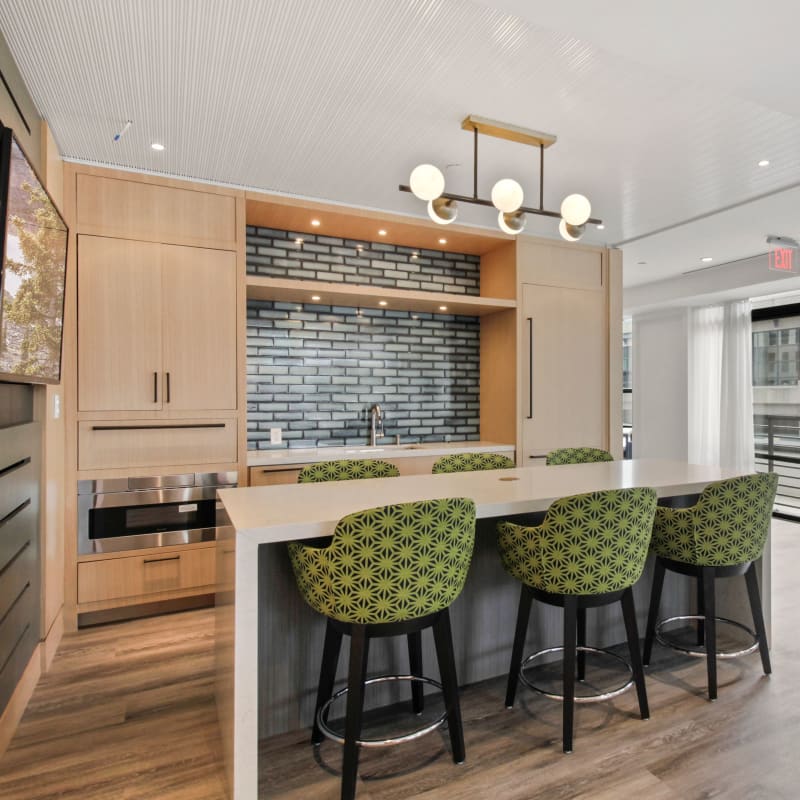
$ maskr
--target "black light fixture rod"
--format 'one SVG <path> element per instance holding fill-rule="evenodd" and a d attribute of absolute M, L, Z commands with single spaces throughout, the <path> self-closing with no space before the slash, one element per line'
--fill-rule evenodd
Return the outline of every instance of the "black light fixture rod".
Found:
<path fill-rule="evenodd" d="M 478 199 L 478 128 L 474 127 L 474 161 L 473 178 L 474 176 L 473 185 L 473 198 Z"/>
<path fill-rule="evenodd" d="M 540 210 L 544 210 L 543 201 L 543 190 L 544 168 L 544 147 L 541 142 L 539 146 L 540 150 L 540 173 L 539 190 L 540 188 L 539 197 L 540 202 L 539 205 Z"/>
<path fill-rule="evenodd" d="M 440 197 L 460 202 L 489 207 L 495 207 L 491 200 L 445 192 L 443 192 Z M 521 206 L 517 211 L 558 219 L 563 217 L 560 212 L 546 210 L 542 208 L 536 208 Z M 602 219 L 590 218 L 585 223 L 597 225 L 602 224 Z M 410 186 L 406 185 L 399 185 L 399 191 L 412 192 Z"/>

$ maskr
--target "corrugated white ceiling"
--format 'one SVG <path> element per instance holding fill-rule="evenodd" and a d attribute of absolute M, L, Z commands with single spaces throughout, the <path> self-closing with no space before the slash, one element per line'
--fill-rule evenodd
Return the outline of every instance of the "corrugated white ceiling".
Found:
<path fill-rule="evenodd" d="M 658 68 L 583 40 L 533 24 L 537 3 L 530 3 L 524 19 L 482 4 L 455 0 L 271 0 L 2 0 L 0 25 L 33 97 L 67 158 L 241 185 L 424 216 L 423 204 L 396 189 L 417 162 L 431 161 L 445 167 L 450 190 L 471 193 L 471 136 L 460 130 L 460 119 L 473 113 L 555 133 L 560 141 L 546 153 L 545 204 L 555 209 L 565 194 L 580 190 L 592 199 L 594 214 L 606 219 L 605 233 L 594 232 L 594 241 L 623 242 L 800 181 L 800 120 L 783 110 L 761 105 L 747 96 Z M 517 177 L 533 200 L 537 193 L 538 153 L 520 144 L 481 139 L 481 190 L 484 195 L 499 177 Z M 491 210 L 465 208 L 461 220 L 494 226 Z M 576 16 L 603 12 L 588 0 L 570 4 Z M 530 230 L 555 235 L 553 222 L 536 220 Z M 128 118 L 135 124 L 117 144 L 112 139 Z M 765 156 L 773 162 L 766 171 L 755 166 Z M 149 149 L 154 140 L 167 146 L 161 154 Z M 664 29 L 647 34 L 668 36 L 675 32 Z"/>

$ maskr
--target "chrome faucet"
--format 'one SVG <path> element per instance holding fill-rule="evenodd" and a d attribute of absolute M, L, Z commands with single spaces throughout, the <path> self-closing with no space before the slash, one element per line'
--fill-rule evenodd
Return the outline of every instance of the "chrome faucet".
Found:
<path fill-rule="evenodd" d="M 371 421 L 370 426 L 370 446 L 376 446 L 376 439 L 384 437 L 383 420 L 383 414 L 379 404 L 376 404 L 371 407 L 370 412 Z"/>

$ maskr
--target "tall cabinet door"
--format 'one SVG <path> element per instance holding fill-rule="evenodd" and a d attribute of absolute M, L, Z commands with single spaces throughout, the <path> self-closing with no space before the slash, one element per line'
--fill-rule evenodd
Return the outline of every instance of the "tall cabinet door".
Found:
<path fill-rule="evenodd" d="M 607 390 L 606 314 L 603 291 L 522 284 L 522 439 L 524 464 L 532 463 L 529 458 L 543 455 L 556 447 L 587 446 L 603 447 L 606 440 Z"/>
<path fill-rule="evenodd" d="M 181 246 L 163 245 L 162 249 L 163 259 L 163 303 L 168 312 L 164 318 L 164 360 L 163 365 L 165 386 L 164 407 L 169 410 L 223 410 L 236 408 L 236 256 L 234 252 Z"/>
<path fill-rule="evenodd" d="M 80 411 L 129 410 L 130 411 L 161 409 L 162 337 L 161 248 L 160 244 L 82 235 L 78 239 L 78 295 L 80 299 L 78 315 L 78 406 Z"/>

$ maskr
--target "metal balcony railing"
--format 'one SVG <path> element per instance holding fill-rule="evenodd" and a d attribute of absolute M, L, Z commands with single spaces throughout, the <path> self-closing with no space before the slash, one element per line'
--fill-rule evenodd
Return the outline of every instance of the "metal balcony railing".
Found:
<path fill-rule="evenodd" d="M 755 447 L 755 462 L 757 471 L 766 472 L 775 472 L 780 476 L 775 506 L 775 512 L 800 518 L 800 416 L 760 415 L 754 423 Z"/>

